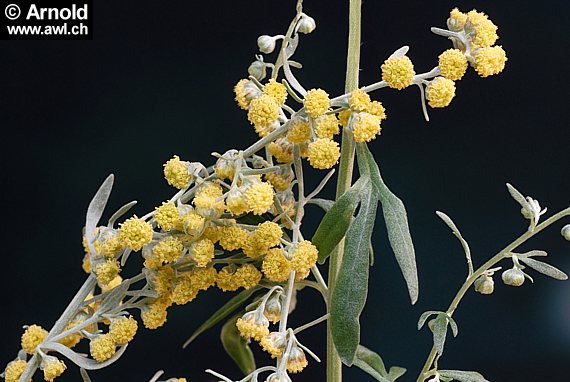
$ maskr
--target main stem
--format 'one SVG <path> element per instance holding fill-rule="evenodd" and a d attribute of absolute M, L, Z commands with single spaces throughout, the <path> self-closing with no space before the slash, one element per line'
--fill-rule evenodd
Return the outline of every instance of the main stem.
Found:
<path fill-rule="evenodd" d="M 361 30 L 361 0 L 350 0 L 349 13 L 349 29 L 345 91 L 350 92 L 358 87 L 360 54 Z M 340 162 L 336 196 L 337 199 L 344 194 L 351 185 L 354 166 L 355 148 L 355 142 L 351 131 L 344 129 L 342 135 L 341 157 Z M 334 345 L 331 329 L 330 320 L 327 320 L 327 382 L 342 382 L 342 363 Z M 342 240 L 330 257 L 328 284 L 329 289 L 328 298 L 328 307 L 330 311 L 331 300 L 336 284 L 336 280 L 342 261 L 344 250 L 344 240 Z"/>

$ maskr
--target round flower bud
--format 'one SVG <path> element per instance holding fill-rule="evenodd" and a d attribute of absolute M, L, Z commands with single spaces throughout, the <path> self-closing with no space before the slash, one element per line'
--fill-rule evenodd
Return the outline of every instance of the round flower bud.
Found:
<path fill-rule="evenodd" d="M 277 332 L 272 332 L 261 339 L 260 344 L 264 351 L 268 352 L 272 358 L 276 358 L 281 357 L 285 349 L 287 344 L 286 335 L 285 333 Z"/>
<path fill-rule="evenodd" d="M 298 28 L 297 29 L 299 33 L 308 34 L 312 32 L 316 29 L 316 24 L 315 20 L 311 17 L 305 14 L 303 14 L 298 24 Z"/>
<path fill-rule="evenodd" d="M 49 382 L 53 382 L 53 380 L 62 374 L 66 370 L 66 366 L 64 362 L 60 360 L 55 357 L 49 355 L 43 358 L 40 368 L 43 370 L 44 376 L 44 380 Z"/>
<path fill-rule="evenodd" d="M 489 276 L 485 274 L 479 277 L 474 283 L 475 291 L 481 294 L 488 295 L 493 293 L 494 289 L 494 280 Z"/>
<path fill-rule="evenodd" d="M 287 373 L 283 372 L 275 372 L 277 373 L 270 374 L 265 381 L 266 382 L 291 382 L 291 380 Z"/>
<path fill-rule="evenodd" d="M 291 349 L 289 357 L 287 361 L 287 370 L 291 373 L 298 373 L 302 371 L 308 364 L 307 359 L 303 350 L 294 344 Z"/>
<path fill-rule="evenodd" d="M 4 376 L 5 382 L 18 382 L 20 378 L 27 366 L 27 361 L 19 359 L 9 363 L 6 368 L 4 372 Z"/>
<path fill-rule="evenodd" d="M 276 44 L 276 38 L 268 35 L 263 35 L 258 37 L 257 42 L 260 52 L 267 54 L 269 54 L 273 52 L 275 48 Z"/>
<path fill-rule="evenodd" d="M 570 241 L 570 224 L 569 224 L 565 226 L 564 226 L 561 231 L 562 236 L 568 241 Z"/>
<path fill-rule="evenodd" d="M 257 61 L 252 62 L 248 68 L 248 74 L 254 77 L 258 80 L 263 80 L 266 76 L 266 64 L 259 60 L 255 60 Z"/>
<path fill-rule="evenodd" d="M 274 324 L 280 321 L 282 311 L 282 307 L 279 296 L 274 296 L 268 300 L 265 306 L 264 313 L 268 320 Z"/>
<path fill-rule="evenodd" d="M 244 314 L 242 317 L 237 320 L 236 325 L 241 336 L 247 339 L 252 338 L 257 341 L 261 341 L 261 339 L 269 334 L 269 322 L 267 318 L 261 313 L 257 311 L 252 311 Z"/>
<path fill-rule="evenodd" d="M 525 276 L 523 272 L 519 269 L 515 267 L 512 268 L 503 272 L 502 277 L 503 282 L 507 285 L 517 287 L 523 285 L 525 278 Z"/>

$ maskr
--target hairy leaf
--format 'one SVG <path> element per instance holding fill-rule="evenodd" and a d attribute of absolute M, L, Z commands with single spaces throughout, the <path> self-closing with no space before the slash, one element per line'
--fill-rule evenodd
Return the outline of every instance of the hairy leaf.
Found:
<path fill-rule="evenodd" d="M 137 204 L 137 201 L 131 201 L 120 208 L 112 215 L 108 222 L 108 227 L 113 227 L 116 221 L 122 216 L 126 213 L 134 206 Z"/>
<path fill-rule="evenodd" d="M 100 220 L 110 195 L 113 185 L 114 179 L 114 175 L 110 174 L 104 181 L 91 201 L 88 207 L 86 216 L 85 233 L 89 247 L 92 253 L 96 253 L 93 242 L 96 227 Z"/>
<path fill-rule="evenodd" d="M 260 287 L 257 286 L 247 290 L 244 290 L 236 295 L 220 308 L 207 320 L 187 339 L 183 345 L 183 348 L 185 348 L 200 335 L 200 334 L 214 326 L 222 320 L 231 314 L 251 297 L 252 294 L 257 291 Z"/>
<path fill-rule="evenodd" d="M 326 212 L 330 210 L 334 203 L 334 201 L 326 199 L 318 198 L 312 198 L 306 203 L 316 205 Z"/>
<path fill-rule="evenodd" d="M 532 250 L 530 251 L 525 253 L 519 254 L 518 253 L 516 254 L 519 258 L 526 257 L 545 257 L 547 256 L 547 252 L 540 250 Z"/>
<path fill-rule="evenodd" d="M 376 196 L 372 191 L 370 182 L 366 182 L 361 192 L 362 196 L 361 205 L 357 215 L 346 234 L 344 254 L 331 300 L 331 327 L 335 346 L 343 362 L 349 366 L 353 364 L 360 339 L 360 329 L 359 318 L 366 301 L 368 288 L 369 266 L 369 242 L 373 229 L 376 214 L 377 204 Z"/>
<path fill-rule="evenodd" d="M 345 235 L 352 221 L 354 212 L 360 200 L 360 195 L 362 189 L 369 180 L 369 178 L 361 178 L 346 192 L 334 203 L 324 216 L 315 233 L 310 241 L 316 246 L 319 251 L 319 256 L 318 261 L 322 264 L 339 243 Z"/>
<path fill-rule="evenodd" d="M 382 178 L 377 164 L 368 148 L 365 144 L 358 144 L 357 148 L 359 167 L 362 172 L 369 173 L 374 187 L 375 194 L 377 194 L 381 204 L 390 243 L 407 285 L 412 305 L 417 302 L 419 291 L 419 286 L 415 256 L 415 252 L 409 228 L 406 209 L 402 201 L 389 190 Z"/>
<path fill-rule="evenodd" d="M 434 345 L 437 350 L 439 355 L 443 354 L 444 347 L 447 333 L 447 329 L 449 322 L 447 315 L 443 314 L 439 314 L 437 318 L 434 319 L 433 324 L 433 339 Z"/>
<path fill-rule="evenodd" d="M 452 232 L 460 242 L 464 250 L 467 261 L 469 268 L 469 275 L 473 274 L 473 268 L 470 248 L 467 242 L 463 237 L 461 233 L 453 221 L 449 216 L 442 212 L 436 210 L 436 213 L 452 231 Z"/>
<path fill-rule="evenodd" d="M 245 375 L 252 373 L 256 368 L 254 356 L 250 348 L 246 339 L 242 338 L 236 326 L 237 321 L 241 315 L 236 315 L 225 323 L 221 330 L 220 338 L 225 351 L 230 356 Z"/>
<path fill-rule="evenodd" d="M 361 345 L 358 345 L 356 353 L 356 357 L 354 361 L 354 365 L 358 367 L 373 377 L 377 380 L 383 382 L 390 382 L 387 378 L 388 374 L 383 361 L 379 355 L 373 351 Z"/>
<path fill-rule="evenodd" d="M 515 201 L 520 204 L 522 208 L 527 208 L 528 206 L 528 202 L 525 198 L 515 187 L 508 183 L 506 185 L 510 194 Z"/>
<path fill-rule="evenodd" d="M 88 370 L 96 370 L 101 369 L 108 366 L 116 361 L 122 356 L 126 349 L 128 345 L 124 345 L 119 347 L 116 352 L 111 358 L 106 361 L 100 363 L 94 360 L 80 355 L 76 353 L 76 352 L 59 343 L 49 342 L 41 345 L 42 350 L 48 350 L 57 352 L 64 356 L 81 368 Z"/>
<path fill-rule="evenodd" d="M 394 367 L 391 367 L 388 374 L 388 380 L 389 378 L 390 382 L 394 382 L 395 381 L 402 376 L 407 372 L 407 369 L 400 367 L 396 366 L 392 366 Z"/>
<path fill-rule="evenodd" d="M 447 378 L 451 378 L 457 381 L 462 382 L 490 382 L 485 379 L 482 375 L 477 372 L 471 371 L 447 370 L 440 370 L 439 372 L 441 376 L 443 376 Z"/>
<path fill-rule="evenodd" d="M 567 280 L 568 278 L 567 274 L 555 267 L 549 264 L 527 257 L 520 257 L 520 261 L 536 271 L 553 278 L 559 280 Z"/>
<path fill-rule="evenodd" d="M 423 327 L 426 321 L 430 316 L 434 315 L 438 315 L 443 313 L 445 312 L 435 311 L 427 311 L 423 313 L 422 314 L 418 321 L 417 327 L 419 331 L 422 327 Z"/>
<path fill-rule="evenodd" d="M 452 333 L 454 337 L 457 337 L 458 333 L 458 326 L 456 322 L 452 317 L 448 316 L 449 324 L 452 330 Z"/>

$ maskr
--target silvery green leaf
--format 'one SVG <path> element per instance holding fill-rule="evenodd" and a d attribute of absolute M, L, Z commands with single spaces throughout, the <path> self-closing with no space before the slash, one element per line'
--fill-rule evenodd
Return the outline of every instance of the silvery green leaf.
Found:
<path fill-rule="evenodd" d="M 378 381 L 385 382 L 390 382 L 387 378 L 388 374 L 383 361 L 379 355 L 371 350 L 361 345 L 358 345 L 354 362 L 354 365 L 358 367 L 373 377 Z"/>
<path fill-rule="evenodd" d="M 402 46 L 402 47 L 393 52 L 390 57 L 401 57 L 406 55 L 409 50 L 409 46 Z"/>
<path fill-rule="evenodd" d="M 430 316 L 434 315 L 438 315 L 443 313 L 445 312 L 435 311 L 427 311 L 423 313 L 422 314 L 418 321 L 417 327 L 419 331 L 422 327 L 423 327 L 426 321 Z"/>
<path fill-rule="evenodd" d="M 108 222 L 108 227 L 112 228 L 117 220 L 126 213 L 134 206 L 137 204 L 137 201 L 131 201 L 120 208 L 112 215 Z"/>
<path fill-rule="evenodd" d="M 247 290 L 244 290 L 236 295 L 220 308 L 207 320 L 187 339 L 183 345 L 183 348 L 185 348 L 202 333 L 207 330 L 214 326 L 233 312 L 250 298 L 253 293 L 257 291 L 261 287 L 257 286 Z"/>
<path fill-rule="evenodd" d="M 312 198 L 306 203 L 309 204 L 315 204 L 326 212 L 333 206 L 334 202 L 335 201 L 319 198 Z"/>
<path fill-rule="evenodd" d="M 236 322 L 240 317 L 242 315 L 237 315 L 226 322 L 222 328 L 220 336 L 224 349 L 230 356 L 245 375 L 252 373 L 256 368 L 254 356 L 248 344 L 248 341 L 241 336 L 236 326 Z"/>
<path fill-rule="evenodd" d="M 120 358 L 128 347 L 128 345 L 120 346 L 116 352 L 111 358 L 104 362 L 100 363 L 92 359 L 84 357 L 78 354 L 72 350 L 65 346 L 59 343 L 49 342 L 41 345 L 42 351 L 43 349 L 57 352 L 64 356 L 81 368 L 88 370 L 94 370 L 101 369 L 112 364 Z"/>
<path fill-rule="evenodd" d="M 439 314 L 437 318 L 434 319 L 433 326 L 432 331 L 433 329 L 433 337 L 434 345 L 437 350 L 439 355 L 443 354 L 444 347 L 447 333 L 447 329 L 449 322 L 447 315 L 443 314 Z"/>
<path fill-rule="evenodd" d="M 390 243 L 407 285 L 412 305 L 417 302 L 419 291 L 419 286 L 415 256 L 415 252 L 409 229 L 409 226 L 405 207 L 401 200 L 390 191 L 383 181 L 378 166 L 365 143 L 357 144 L 358 161 L 360 172 L 369 173 L 374 186 L 375 192 L 378 196 L 381 204 Z"/>
<path fill-rule="evenodd" d="M 533 250 L 528 252 L 520 254 L 517 253 L 516 255 L 520 258 L 539 257 L 545 257 L 547 256 L 547 252 L 540 250 Z"/>
<path fill-rule="evenodd" d="M 507 183 L 506 185 L 510 194 L 515 201 L 520 204 L 522 208 L 526 208 L 528 207 L 528 203 L 524 196 L 513 186 L 511 184 Z"/>
<path fill-rule="evenodd" d="M 449 324 L 452 330 L 452 333 L 454 337 L 457 337 L 458 333 L 458 326 L 456 322 L 453 318 L 448 315 Z"/>
<path fill-rule="evenodd" d="M 541 273 L 552 278 L 559 280 L 567 280 L 568 278 L 567 274 L 563 272 L 555 267 L 549 264 L 539 261 L 533 259 L 528 257 L 520 257 L 520 261 L 536 271 Z"/>
<path fill-rule="evenodd" d="M 407 369 L 400 367 L 396 366 L 392 366 L 394 367 L 391 367 L 388 374 L 388 380 L 389 378 L 390 382 L 394 382 L 395 381 L 402 376 L 407 372 Z"/>
<path fill-rule="evenodd" d="M 128 289 L 130 284 L 127 282 L 122 282 L 121 284 L 109 291 L 107 296 L 104 299 L 99 310 L 102 313 L 110 311 L 118 307 L 124 298 Z"/>
<path fill-rule="evenodd" d="M 452 232 L 457 238 L 460 242 L 464 250 L 468 265 L 469 269 L 469 275 L 473 274 L 473 268 L 470 249 L 468 244 L 461 234 L 459 230 L 455 224 L 449 216 L 442 212 L 436 210 L 436 213 L 452 231 Z"/>
<path fill-rule="evenodd" d="M 451 378 L 460 382 L 490 382 L 484 378 L 480 373 L 472 371 L 447 370 L 446 370 L 439 370 L 440 375 L 447 378 Z"/>
<path fill-rule="evenodd" d="M 110 174 L 104 181 L 91 201 L 88 207 L 86 216 L 85 233 L 89 247 L 92 253 L 96 253 L 93 243 L 94 241 L 94 236 L 96 227 L 100 220 L 112 189 L 114 180 L 114 175 Z"/>
<path fill-rule="evenodd" d="M 126 263 L 129 257 L 132 252 L 132 250 L 131 248 L 127 248 L 125 249 L 124 249 L 122 254 L 121 257 L 121 266 L 124 266 Z"/>
<path fill-rule="evenodd" d="M 83 380 L 83 382 L 92 382 L 87 372 L 84 368 L 80 368 L 80 374 Z"/>
<path fill-rule="evenodd" d="M 366 301 L 368 288 L 369 266 L 369 243 L 372 233 L 376 216 L 377 199 L 369 182 L 365 182 L 361 192 L 362 198 L 360 208 L 356 217 L 350 226 L 346 234 L 344 253 L 331 300 L 330 313 L 331 329 L 335 346 L 343 362 L 349 366 L 353 364 L 360 339 L 360 329 L 359 318 Z"/>
<path fill-rule="evenodd" d="M 369 183 L 369 178 L 361 178 L 333 204 L 324 216 L 311 240 L 311 241 L 317 248 L 319 252 L 318 262 L 323 264 L 328 257 L 345 235 L 353 219 L 353 214 L 360 200 L 363 187 L 366 187 L 366 183 Z"/>

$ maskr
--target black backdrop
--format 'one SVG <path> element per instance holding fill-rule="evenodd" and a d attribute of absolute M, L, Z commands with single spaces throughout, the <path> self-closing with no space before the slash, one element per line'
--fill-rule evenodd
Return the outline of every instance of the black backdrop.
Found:
<path fill-rule="evenodd" d="M 86 205 L 107 173 L 116 173 L 116 184 L 110 207 L 116 209 L 126 201 L 138 199 L 137 214 L 149 210 L 173 193 L 162 179 L 161 164 L 176 152 L 187 159 L 211 162 L 210 152 L 243 147 L 256 138 L 242 111 L 234 105 L 232 87 L 243 75 L 256 50 L 257 35 L 283 33 L 293 15 L 294 1 L 205 1 L 96 1 L 94 41 L 0 41 L 0 109 L 2 132 L 2 277 L 0 364 L 15 357 L 23 323 L 51 326 L 83 280 L 81 234 Z M 478 265 L 526 229 L 516 205 L 508 196 L 504 185 L 508 180 L 556 212 L 570 202 L 567 52 L 569 27 L 564 17 L 570 10 L 568 2 L 504 1 L 368 1 L 364 5 L 361 84 L 378 81 L 380 63 L 394 50 L 406 43 L 418 71 L 430 70 L 449 42 L 428 32 L 430 26 L 443 26 L 449 10 L 456 5 L 466 11 L 475 6 L 486 11 L 500 28 L 501 43 L 510 57 L 503 75 L 481 80 L 472 71 L 458 84 L 457 97 L 448 109 L 431 111 L 432 122 L 423 121 L 417 88 L 399 92 L 383 90 L 373 96 L 384 103 L 389 114 L 381 137 L 370 145 L 390 186 L 406 203 L 417 250 L 421 287 L 419 303 L 411 308 L 381 223 L 374 234 L 377 262 L 372 271 L 369 303 L 363 315 L 363 343 L 384 355 L 385 363 L 409 368 L 404 380 L 414 381 L 432 343 L 428 331 L 415 332 L 417 318 L 424 310 L 445 308 L 465 276 L 465 266 L 459 245 L 433 213 L 437 208 L 452 216 L 470 242 Z M 448 342 L 442 367 L 479 371 L 493 381 L 568 380 L 570 369 L 570 285 L 537 276 L 535 285 L 512 288 L 499 285 L 491 298 L 469 293 L 456 315 L 461 334 Z M 213 381 L 202 372 L 208 366 L 237 377 L 239 373 L 223 352 L 215 330 L 198 339 L 190 349 L 182 350 L 180 344 L 227 297 L 213 289 L 192 304 L 171 311 L 168 324 L 158 331 L 141 330 L 124 357 L 112 367 L 92 374 L 94 381 L 147 381 L 157 369 L 195 381 Z M 342 91 L 345 63 L 347 1 L 306 1 L 305 10 L 317 20 L 317 31 L 303 40 L 296 56 L 306 67 L 298 76 L 307 87 L 323 87 L 334 95 Z M 570 272 L 570 244 L 561 240 L 559 223 L 526 248 L 546 248 L 551 254 L 550 261 Z M 298 325 L 319 315 L 323 307 L 313 293 L 303 293 L 291 322 Z M 324 330 L 321 326 L 306 332 L 301 339 L 324 359 Z M 324 368 L 313 362 L 295 381 L 324 380 Z M 71 366 L 60 381 L 79 381 L 78 370 Z M 372 380 L 357 370 L 348 370 L 346 380 Z M 308 220 L 305 231 L 312 232 L 316 222 Z"/>

